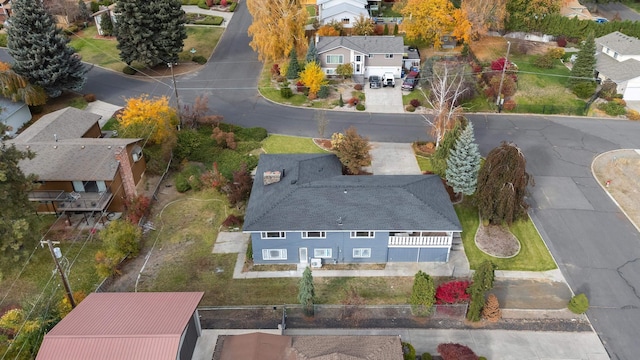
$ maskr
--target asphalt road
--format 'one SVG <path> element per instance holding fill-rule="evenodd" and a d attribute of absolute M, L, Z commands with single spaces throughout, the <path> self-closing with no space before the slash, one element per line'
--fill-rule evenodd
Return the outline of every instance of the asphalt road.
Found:
<path fill-rule="evenodd" d="M 522 149 L 527 159 L 527 168 L 538 183 L 531 191 L 532 216 L 573 291 L 586 293 L 592 303 L 588 315 L 612 359 L 635 360 L 640 352 L 640 344 L 637 340 L 640 328 L 640 236 L 633 226 L 598 185 L 590 173 L 592 159 L 601 152 L 621 148 L 640 148 L 640 123 L 620 120 L 551 116 L 492 114 L 469 114 L 468 118 L 474 123 L 477 141 L 484 155 L 502 141 L 512 141 Z M 225 121 L 244 126 L 262 126 L 272 133 L 317 137 L 317 124 L 314 119 L 315 110 L 274 105 L 262 98 L 256 92 L 257 80 L 262 65 L 248 45 L 249 40 L 246 30 L 251 21 L 244 2 L 240 2 L 235 14 L 208 65 L 199 72 L 179 77 L 178 84 L 181 103 L 193 102 L 196 95 L 208 95 L 210 110 L 225 116 Z M 374 141 L 393 142 L 408 142 L 428 139 L 426 126 L 419 115 L 358 113 L 326 111 L 326 118 L 330 121 L 325 134 L 343 130 L 352 125 L 362 134 Z M 172 96 L 170 79 L 134 79 L 93 67 L 89 73 L 84 92 L 97 94 L 98 99 L 122 105 L 125 98 L 142 94 Z M 0 59 L 7 59 L 3 51 Z"/>
<path fill-rule="evenodd" d="M 609 3 L 600 3 L 596 4 L 597 10 L 596 14 L 608 19 L 608 20 L 612 21 L 618 16 L 622 20 L 640 21 L 640 14 L 639 14 L 624 4 L 617 2 L 611 2 Z M 590 9 L 594 4 L 588 4 Z"/>

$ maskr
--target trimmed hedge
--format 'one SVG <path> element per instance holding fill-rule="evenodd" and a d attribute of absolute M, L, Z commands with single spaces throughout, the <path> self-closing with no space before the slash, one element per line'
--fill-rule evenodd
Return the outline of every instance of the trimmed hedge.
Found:
<path fill-rule="evenodd" d="M 237 6 L 237 2 L 231 2 L 229 6 L 229 10 L 230 12 L 234 12 Z"/>
<path fill-rule="evenodd" d="M 581 293 L 576 295 L 569 301 L 567 308 L 571 311 L 576 314 L 582 314 L 586 312 L 587 311 L 589 307 L 589 303 L 588 299 L 585 294 Z"/>
<path fill-rule="evenodd" d="M 207 61 L 207 60 L 204 56 L 200 55 L 196 55 L 192 57 L 192 61 L 197 63 L 201 65 L 205 64 Z"/>

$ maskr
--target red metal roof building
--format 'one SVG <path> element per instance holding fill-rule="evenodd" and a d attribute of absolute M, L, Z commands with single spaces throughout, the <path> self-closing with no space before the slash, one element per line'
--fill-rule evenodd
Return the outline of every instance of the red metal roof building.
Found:
<path fill-rule="evenodd" d="M 148 293 L 92 293 L 61 321 L 45 336 L 37 356 L 36 360 L 73 360 L 77 359 L 108 360 L 130 359 L 143 360 L 190 360 L 201 330 L 197 308 L 204 292 L 150 292 Z"/>

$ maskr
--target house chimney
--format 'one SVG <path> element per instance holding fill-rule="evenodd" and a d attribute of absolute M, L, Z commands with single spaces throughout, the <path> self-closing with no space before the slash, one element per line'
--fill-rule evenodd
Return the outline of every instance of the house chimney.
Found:
<path fill-rule="evenodd" d="M 281 179 L 281 172 L 279 171 L 267 171 L 263 173 L 263 185 L 267 185 L 279 182 Z"/>
<path fill-rule="evenodd" d="M 126 146 L 120 146 L 115 151 L 115 159 L 119 162 L 120 174 L 122 181 L 124 191 L 127 198 L 132 198 L 137 196 L 136 186 L 132 169 L 132 165 L 127 151 Z"/>
<path fill-rule="evenodd" d="M 53 134 L 54 138 L 54 141 L 57 142 L 58 142 L 57 134 Z"/>

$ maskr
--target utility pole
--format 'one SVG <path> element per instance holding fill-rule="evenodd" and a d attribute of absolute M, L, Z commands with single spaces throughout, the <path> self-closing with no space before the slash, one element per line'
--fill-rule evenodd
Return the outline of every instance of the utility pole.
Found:
<path fill-rule="evenodd" d="M 167 62 L 167 66 L 170 68 L 171 72 L 173 87 L 176 99 L 176 109 L 179 122 L 181 128 L 182 126 L 181 110 L 180 108 L 178 92 L 174 71 L 174 64 L 170 62 Z"/>
<path fill-rule="evenodd" d="M 510 41 L 507 41 L 508 46 L 506 55 L 502 70 L 501 78 L 498 91 L 496 104 L 498 107 L 498 111 L 500 114 L 502 107 L 502 101 L 503 103 L 501 92 L 502 90 L 505 73 L 508 62 L 508 58 L 511 44 Z"/>
<path fill-rule="evenodd" d="M 60 249 L 58 248 L 57 254 L 53 246 L 53 243 L 57 244 L 61 243 L 57 241 L 53 242 L 50 240 L 46 240 L 49 249 L 52 256 L 57 269 L 62 279 L 63 285 L 65 289 L 67 297 L 72 308 L 72 309 L 76 307 L 76 304 L 67 278 L 58 260 L 59 257 L 61 257 Z M 44 247 L 44 241 L 41 241 L 41 246 Z"/>

